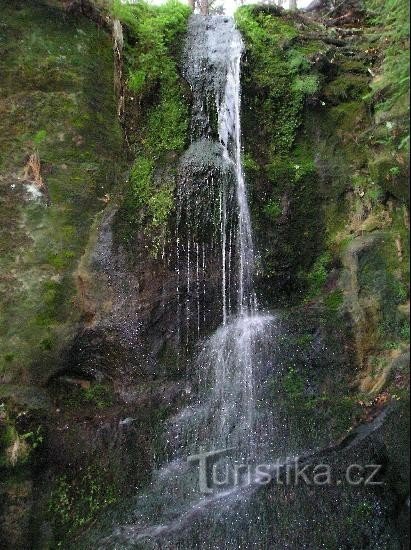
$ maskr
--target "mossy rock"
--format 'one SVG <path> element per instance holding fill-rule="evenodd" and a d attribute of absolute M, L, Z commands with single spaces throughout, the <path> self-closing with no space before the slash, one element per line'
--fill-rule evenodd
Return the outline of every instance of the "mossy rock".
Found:
<path fill-rule="evenodd" d="M 393 155 L 384 153 L 377 156 L 370 161 L 370 173 L 373 180 L 379 184 L 383 190 L 389 193 L 398 199 L 408 203 L 409 197 L 409 171 L 407 165 L 399 164 L 397 158 Z"/>
<path fill-rule="evenodd" d="M 347 101 L 360 100 L 365 94 L 368 88 L 368 82 L 369 80 L 366 76 L 357 74 L 343 73 L 329 83 L 323 88 L 322 92 L 326 100 L 330 101 L 333 104 L 337 105 L 342 102 Z"/>
<path fill-rule="evenodd" d="M 0 61 L 0 70 L 3 76 L 0 86 L 0 155 L 2 198 L 0 205 L 0 217 L 5 228 L 0 244 L 2 255 L 0 270 L 8 275 L 2 278 L 1 288 L 6 297 L 0 321 L 0 340 L 5 351 L 0 358 L 0 378 L 7 383 L 21 380 L 44 381 L 57 366 L 60 348 L 71 338 L 73 325 L 79 318 L 72 301 L 76 291 L 72 274 L 84 250 L 93 217 L 103 207 L 101 201 L 117 182 L 121 161 L 121 134 L 116 112 L 116 102 L 113 89 L 113 64 L 111 36 L 84 17 L 68 15 L 61 4 L 42 2 L 1 2 L 3 55 Z M 23 178 L 25 165 L 31 153 L 36 153 L 40 161 L 41 176 L 47 187 L 47 196 L 29 194 L 30 183 Z"/>

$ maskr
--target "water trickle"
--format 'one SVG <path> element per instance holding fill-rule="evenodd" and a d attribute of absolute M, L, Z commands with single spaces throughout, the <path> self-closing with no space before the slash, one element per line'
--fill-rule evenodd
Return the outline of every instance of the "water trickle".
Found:
<path fill-rule="evenodd" d="M 227 324 L 229 315 L 238 313 L 244 315 L 254 313 L 255 298 L 253 288 L 254 256 L 250 214 L 241 160 L 241 135 L 240 112 L 241 108 L 240 67 L 243 45 L 242 39 L 232 20 L 224 17 L 193 17 L 190 24 L 184 59 L 184 74 L 191 87 L 193 99 L 191 133 L 191 146 L 183 157 L 180 168 L 179 207 L 185 214 L 185 230 L 193 241 L 195 248 L 199 244 L 207 249 L 209 262 L 220 266 L 221 310 L 221 322 Z M 187 277 L 187 288 L 191 282 Z"/>
<path fill-rule="evenodd" d="M 241 133 L 240 110 L 241 95 L 240 84 L 240 67 L 243 44 L 240 33 L 236 29 L 232 30 L 232 38 L 228 52 L 228 63 L 225 88 L 223 99 L 218 105 L 218 132 L 220 141 L 224 148 L 224 157 L 229 162 L 233 163 L 235 175 L 236 188 L 238 239 L 239 272 L 237 277 L 238 281 L 238 301 L 239 311 L 243 314 L 252 313 L 254 305 L 253 288 L 252 284 L 254 268 L 254 252 L 252 236 L 251 221 L 241 160 Z"/>

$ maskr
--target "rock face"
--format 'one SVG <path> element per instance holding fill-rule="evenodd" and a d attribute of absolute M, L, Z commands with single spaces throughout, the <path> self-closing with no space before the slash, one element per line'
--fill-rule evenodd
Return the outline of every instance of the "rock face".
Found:
<path fill-rule="evenodd" d="M 390 400 L 401 402 L 391 415 L 390 426 L 379 431 L 380 457 L 391 473 L 397 470 L 398 461 L 405 465 L 407 460 L 403 445 L 402 427 L 397 430 L 392 425 L 402 425 L 408 396 L 409 374 L 400 364 L 409 352 L 408 271 L 403 258 L 404 243 L 409 241 L 408 211 L 402 200 L 403 168 L 396 169 L 397 180 L 374 170 L 375 155 L 396 155 L 389 144 L 384 154 L 380 151 L 379 144 L 366 138 L 367 132 L 386 132 L 366 112 L 363 100 L 371 79 L 367 66 L 376 62 L 360 30 L 344 29 L 339 31 L 341 41 L 328 41 L 314 21 L 306 18 L 273 15 L 267 6 L 239 10 L 237 20 L 246 42 L 243 85 L 244 101 L 243 113 L 247 177 L 252 190 L 254 224 L 261 257 L 260 290 L 269 305 L 295 304 L 291 311 L 297 357 L 290 354 L 288 373 L 279 382 L 279 400 L 285 408 L 284 423 L 289 425 L 291 441 L 295 438 L 297 446 L 315 440 L 319 443 L 325 431 L 329 436 L 369 416 Z M 404 537 L 403 510 L 406 494 L 398 483 L 386 493 L 380 503 L 388 514 L 385 519 L 390 534 L 385 544 L 402 545 L 393 533 L 399 527 Z M 348 545 L 361 547 L 357 537 L 366 536 L 365 547 L 381 528 L 375 521 L 361 536 L 361 528 L 349 530 L 337 519 L 335 528 L 340 540 L 352 540 Z M 294 544 L 288 528 L 283 539 L 269 539 L 272 545 Z M 325 493 L 322 498 L 323 513 L 332 518 Z M 314 537 L 318 545 L 334 546 L 318 533 Z M 391 505 L 393 501 L 402 510 L 399 520 Z M 346 36 L 351 36 L 349 52 L 345 44 Z M 370 459 L 373 454 L 369 446 L 364 455 Z M 293 520 L 285 511 L 277 516 Z M 298 527 L 299 541 L 306 539 Z M 285 491 L 288 499 L 296 498 L 291 492 Z M 321 352 L 317 346 L 321 340 L 325 343 Z M 398 164 L 403 166 L 405 159 L 397 157 Z M 355 452 L 346 457 L 355 461 Z M 317 398 L 321 395 L 325 398 L 321 405 Z"/>
<path fill-rule="evenodd" d="M 0 96 L 1 220 L 2 227 L 0 281 L 2 304 L 0 331 L 0 389 L 1 547 L 26 548 L 32 545 L 38 534 L 33 512 L 40 511 L 42 502 L 37 493 L 43 471 L 47 479 L 49 469 L 47 445 L 50 449 L 51 465 L 62 445 L 61 439 L 52 444 L 59 422 L 54 393 L 47 388 L 48 381 L 62 368 L 65 349 L 77 331 L 82 313 L 72 305 L 76 295 L 74 272 L 88 242 L 93 216 L 105 206 L 102 200 L 116 185 L 120 171 L 122 143 L 120 127 L 116 115 L 116 99 L 113 92 L 113 60 L 110 34 L 78 13 L 67 14 L 59 2 L 1 2 L 2 21 L 1 34 L 2 47 Z M 44 496 L 44 510 L 48 507 L 48 496 Z"/>
<path fill-rule="evenodd" d="M 104 2 L 38 2 L 1 3 L 4 25 L 5 52 L 1 60 L 1 187 L 2 258 L 1 273 L 2 302 L 0 377 L 0 457 L 2 506 L 0 528 L 5 547 L 23 548 L 56 544 L 89 522 L 103 508 L 145 481 L 154 463 L 165 451 L 157 444 L 158 426 L 172 406 L 185 396 L 186 386 L 179 371 L 185 369 L 185 358 L 178 357 L 174 269 L 148 252 L 143 238 L 138 241 L 142 249 L 135 257 L 122 247 L 116 234 L 118 205 L 126 164 L 120 122 L 131 125 L 132 115 L 124 121 L 121 73 L 121 25 L 114 23 L 114 60 L 111 30 L 113 25 L 104 12 Z"/>
<path fill-rule="evenodd" d="M 181 78 L 171 92 L 183 106 L 170 133 L 154 116 L 175 111 L 158 80 L 136 93 L 125 77 L 141 57 L 135 29 L 115 23 L 114 58 L 110 19 L 105 15 L 106 2 L 0 2 L 4 50 L 0 63 L 0 220 L 2 224 L 0 278 L 3 310 L 0 325 L 0 537 L 5 548 L 51 547 L 68 542 L 136 489 L 146 484 L 151 470 L 168 451 L 160 430 L 168 416 L 184 402 L 192 389 L 185 375 L 198 340 L 221 323 L 219 255 L 210 255 L 207 271 L 206 320 L 199 335 L 195 318 L 183 324 L 177 315 L 179 299 L 195 303 L 195 268 L 182 282 L 178 280 L 176 230 L 179 189 L 187 199 L 204 192 L 199 182 L 217 166 L 222 146 L 198 141 L 189 146 L 187 116 L 192 95 Z M 402 200 L 403 163 L 394 171 L 391 161 L 402 155 L 367 139 L 368 132 L 383 133 L 362 103 L 370 81 L 369 65 L 376 62 L 366 37 L 338 26 L 339 37 L 327 34 L 315 21 L 271 7 L 245 8 L 236 16 L 246 47 L 242 68 L 244 156 L 258 256 L 257 274 L 260 302 L 269 309 L 282 308 L 281 318 L 288 328 L 277 351 L 280 374 L 267 383 L 267 399 L 275 408 L 282 438 L 293 452 L 326 445 L 343 437 L 352 426 L 374 417 L 386 402 L 400 400 L 385 424 L 356 450 L 331 458 L 341 470 L 350 459 L 383 461 L 386 487 L 378 497 L 368 492 L 344 493 L 344 519 L 334 506 L 342 494 L 332 490 L 315 506 L 309 489 L 296 493 L 271 487 L 254 507 L 266 511 L 266 546 L 307 545 L 332 547 L 344 540 L 349 547 L 374 547 L 383 535 L 386 547 L 398 547 L 406 513 L 405 442 L 408 374 L 406 368 L 408 321 L 407 267 L 408 211 Z M 181 32 L 169 46 L 173 72 L 181 49 Z M 335 535 L 323 533 L 324 520 L 314 516 L 327 512 Z M 196 219 L 192 230 L 205 234 L 210 228 Z M 208 136 L 216 140 L 216 120 L 209 119 Z M 147 168 L 151 179 L 146 189 L 142 176 Z M 195 523 L 188 544 L 196 544 Z M 185 15 L 172 23 L 184 28 Z M 146 198 L 136 202 L 135 190 Z M 274 519 L 267 510 L 279 510 Z M 309 533 L 302 524 L 315 526 Z"/>

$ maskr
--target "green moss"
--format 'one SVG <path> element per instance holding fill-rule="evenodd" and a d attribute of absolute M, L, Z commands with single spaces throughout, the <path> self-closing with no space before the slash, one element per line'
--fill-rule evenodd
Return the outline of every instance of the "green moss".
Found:
<path fill-rule="evenodd" d="M 242 162 L 243 167 L 246 172 L 254 173 L 252 172 L 258 172 L 260 168 L 258 163 L 255 160 L 249 152 L 246 153 L 244 153 L 242 161 Z"/>
<path fill-rule="evenodd" d="M 59 547 L 72 536 L 75 532 L 91 523 L 103 509 L 115 502 L 119 496 L 118 490 L 113 480 L 109 469 L 91 465 L 80 472 L 75 472 L 74 478 L 66 473 L 55 480 L 48 506 L 50 517 L 55 529 Z"/>
<path fill-rule="evenodd" d="M 259 139 L 269 140 L 268 150 L 273 154 L 282 154 L 288 152 L 294 141 L 296 131 L 301 122 L 303 101 L 306 96 L 315 93 L 318 87 L 318 80 L 315 74 L 306 74 L 310 67 L 307 55 L 292 40 L 298 36 L 298 30 L 294 21 L 269 10 L 260 9 L 253 6 L 243 6 L 235 13 L 236 22 L 245 39 L 246 45 L 247 66 L 251 69 L 250 74 L 245 76 L 245 80 L 251 79 L 255 92 L 253 98 L 247 98 L 250 103 L 249 108 L 260 114 L 258 118 L 259 129 L 258 133 Z M 282 100 L 287 96 L 287 102 Z"/>
<path fill-rule="evenodd" d="M 319 87 L 318 77 L 314 75 L 304 75 L 295 79 L 293 83 L 293 90 L 296 92 L 301 93 L 305 95 L 312 95 L 318 91 Z"/>
<path fill-rule="evenodd" d="M 35 135 L 33 138 L 33 142 L 37 145 L 39 145 L 46 139 L 47 135 L 47 134 L 46 130 L 39 130 Z"/>
<path fill-rule="evenodd" d="M 302 22 L 297 16 L 263 7 L 244 6 L 238 10 L 235 17 L 245 41 L 246 51 L 242 74 L 243 96 L 242 116 L 244 133 L 245 165 L 248 185 L 251 190 L 251 206 L 258 247 L 261 251 L 262 272 L 259 292 L 267 297 L 267 301 L 283 300 L 288 303 L 299 299 L 307 284 L 305 275 L 320 252 L 324 231 L 321 201 L 321 178 L 316 163 L 317 152 L 312 146 L 313 140 L 307 137 L 308 126 L 301 126 L 308 100 L 317 101 L 323 77 L 313 66 L 313 53 L 325 50 L 324 44 L 317 41 L 301 40 L 303 33 L 319 33 L 315 23 Z"/>
<path fill-rule="evenodd" d="M 310 299 L 318 295 L 322 289 L 327 279 L 329 271 L 329 266 L 332 259 L 329 252 L 325 252 L 320 256 L 318 257 L 313 266 L 307 277 L 309 287 L 307 295 Z"/>
<path fill-rule="evenodd" d="M 323 88 L 323 93 L 326 99 L 337 104 L 343 101 L 348 101 L 359 100 L 364 96 L 368 89 L 368 78 L 366 75 L 350 74 L 345 72 L 338 76 Z"/>
<path fill-rule="evenodd" d="M 168 83 L 164 83 L 166 89 L 160 97 L 160 100 L 155 109 L 150 110 L 145 127 L 145 131 L 147 135 L 145 142 L 145 147 L 153 156 L 160 157 L 162 154 L 182 150 L 187 140 L 188 118 L 188 111 L 186 103 L 182 95 L 182 89 L 176 85 L 172 86 Z"/>
<path fill-rule="evenodd" d="M 329 111 L 335 129 L 345 132 L 348 131 L 352 131 L 359 128 L 362 124 L 366 115 L 366 107 L 363 101 L 347 101 L 349 102 L 344 102 L 336 106 Z"/>
<path fill-rule="evenodd" d="M 375 336 L 378 344 L 382 349 L 387 342 L 397 342 L 407 335 L 406 321 L 398 306 L 406 302 L 409 295 L 409 291 L 405 273 L 401 273 L 398 268 L 402 265 L 397 253 L 395 241 L 396 236 L 387 232 L 379 241 L 377 245 L 368 250 L 359 259 L 359 279 L 362 295 L 377 300 L 380 306 L 378 332 Z"/>
<path fill-rule="evenodd" d="M 355 417 L 358 412 L 358 407 L 355 395 L 347 395 L 343 392 L 349 388 L 337 388 L 324 390 L 314 394 L 309 389 L 309 377 L 313 375 L 307 372 L 306 377 L 300 368 L 290 367 L 281 380 L 280 402 L 285 408 L 291 431 L 290 447 L 307 445 L 307 441 L 318 443 L 323 438 L 329 442 L 345 433 L 352 427 Z M 313 379 L 310 384 L 315 384 Z M 278 379 L 275 386 L 278 387 Z"/>
<path fill-rule="evenodd" d="M 343 305 L 344 301 L 344 296 L 342 291 L 338 289 L 331 292 L 325 296 L 324 301 L 325 306 L 330 309 L 334 311 L 337 311 Z"/>
<path fill-rule="evenodd" d="M 370 174 L 372 178 L 383 190 L 387 191 L 394 196 L 405 201 L 409 198 L 408 173 L 408 169 L 406 165 L 398 165 L 398 153 L 386 147 L 384 151 L 376 155 L 370 160 L 369 165 Z"/>
<path fill-rule="evenodd" d="M 275 221 L 280 215 L 282 211 L 282 208 L 278 201 L 279 200 L 272 199 L 267 203 L 265 207 L 265 212 L 272 221 Z"/>
<path fill-rule="evenodd" d="M 130 173 L 130 185 L 132 196 L 134 201 L 134 205 L 137 209 L 146 204 L 151 195 L 154 166 L 152 161 L 144 157 L 138 157 L 134 163 Z"/>
<path fill-rule="evenodd" d="M 134 44 L 127 47 L 128 92 L 139 96 L 139 101 L 146 106 L 139 122 L 139 130 L 134 146 L 137 156 L 130 173 L 130 180 L 125 193 L 125 199 L 119 213 L 117 228 L 117 233 L 126 243 L 130 243 L 138 232 L 142 232 L 152 252 L 156 253 L 164 244 L 171 212 L 174 206 L 174 161 L 178 154 L 184 149 L 187 139 L 189 117 L 185 89 L 178 70 L 179 51 L 186 28 L 190 9 L 176 2 L 169 2 L 161 6 L 155 7 L 142 2 L 132 6 L 115 2 L 114 7 L 114 14 L 126 24 Z"/>
<path fill-rule="evenodd" d="M 371 96 L 376 103 L 377 117 L 378 122 L 384 124 L 388 121 L 397 121 L 398 125 L 395 139 L 397 147 L 409 149 L 409 126 L 408 122 L 409 110 L 409 85 L 410 81 L 409 66 L 409 54 L 408 56 L 410 31 L 409 16 L 409 4 L 405 2 L 392 0 L 385 1 L 377 0 L 366 0 L 365 4 L 374 27 L 372 30 L 377 40 L 377 48 L 379 49 L 382 61 L 378 77 L 374 79 L 371 85 L 372 89 Z"/>
<path fill-rule="evenodd" d="M 108 387 L 101 384 L 92 384 L 89 388 L 84 391 L 84 400 L 88 403 L 95 405 L 99 409 L 103 409 L 109 407 L 113 402 L 113 396 L 112 392 Z"/>
<path fill-rule="evenodd" d="M 102 410 L 112 406 L 115 401 L 112 389 L 108 385 L 97 383 L 93 383 L 87 388 L 83 388 L 75 385 L 69 388 L 65 388 L 65 392 L 61 394 L 61 405 L 70 410 L 75 410 L 82 407 L 97 409 Z"/>
<path fill-rule="evenodd" d="M 303 396 L 305 385 L 304 381 L 300 374 L 294 369 L 290 368 L 283 381 L 283 387 L 288 399 L 289 399 L 295 403 L 300 401 Z"/>

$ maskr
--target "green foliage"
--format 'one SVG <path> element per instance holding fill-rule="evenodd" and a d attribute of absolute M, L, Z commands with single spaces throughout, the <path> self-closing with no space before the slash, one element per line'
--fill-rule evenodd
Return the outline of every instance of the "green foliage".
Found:
<path fill-rule="evenodd" d="M 43 443 L 44 439 L 43 430 L 42 426 L 38 426 L 34 431 L 32 431 L 25 433 L 21 436 L 21 439 L 23 439 L 27 441 L 30 445 L 33 450 L 37 448 Z"/>
<path fill-rule="evenodd" d="M 93 407 L 101 410 L 110 407 L 114 401 L 114 397 L 111 389 L 106 385 L 97 383 L 93 383 L 87 388 L 82 388 L 78 386 L 75 386 L 69 389 L 62 397 L 62 403 L 69 409 L 75 409 L 79 407 Z"/>
<path fill-rule="evenodd" d="M 109 470 L 94 466 L 89 466 L 83 472 L 77 473 L 73 480 L 66 474 L 60 476 L 57 480 L 51 494 L 48 506 L 48 511 L 57 531 L 59 537 L 64 540 L 69 535 L 90 523 L 103 509 L 117 500 L 118 492 L 111 478 Z"/>
<path fill-rule="evenodd" d="M 242 164 L 245 171 L 250 172 L 258 172 L 259 170 L 259 166 L 250 153 L 244 153 L 242 161 Z"/>
<path fill-rule="evenodd" d="M 320 256 L 318 257 L 313 266 L 307 277 L 309 288 L 307 295 L 310 299 L 318 295 L 322 289 L 327 279 L 328 275 L 328 267 L 332 259 L 329 252 L 325 252 Z"/>
<path fill-rule="evenodd" d="M 130 172 L 130 186 L 134 201 L 134 206 L 138 208 L 146 204 L 150 196 L 151 192 L 152 183 L 154 167 L 152 160 L 145 157 L 137 157 Z"/>
<path fill-rule="evenodd" d="M 310 65 L 306 55 L 299 50 L 295 49 L 291 49 L 287 51 L 287 60 L 290 67 L 292 71 L 308 70 L 310 67 Z"/>
<path fill-rule="evenodd" d="M 252 6 L 243 6 L 235 13 L 236 22 L 245 39 L 246 45 L 247 63 L 252 69 L 253 86 L 256 92 L 253 102 L 253 110 L 261 113 L 259 124 L 263 125 L 260 130 L 261 138 L 269 140 L 271 155 L 287 153 L 293 144 L 296 132 L 301 122 L 303 101 L 306 96 L 314 94 L 318 88 L 318 79 L 316 75 L 306 74 L 310 68 L 310 63 L 302 48 L 295 47 L 294 41 L 299 32 L 293 19 L 279 15 L 277 11 L 267 10 Z"/>
<path fill-rule="evenodd" d="M 152 226 L 155 228 L 162 227 L 168 221 L 169 215 L 174 204 L 173 199 L 173 188 L 170 186 L 164 186 L 155 193 L 150 198 L 148 202 L 148 210 L 150 214 Z"/>
<path fill-rule="evenodd" d="M 409 342 L 410 338 L 410 323 L 406 321 L 404 321 L 401 327 L 399 335 L 401 340 L 406 340 L 404 341 Z"/>
<path fill-rule="evenodd" d="M 108 387 L 101 384 L 92 384 L 90 387 L 84 390 L 84 400 L 89 403 L 95 406 L 99 409 L 103 409 L 108 407 L 112 404 L 113 400 L 113 396 L 111 391 Z"/>
<path fill-rule="evenodd" d="M 132 226 L 138 221 L 144 227 L 151 238 L 153 243 L 153 251 L 157 252 L 157 247 L 163 243 L 166 235 L 165 233 L 167 226 L 170 214 L 174 205 L 174 186 L 172 182 L 163 177 L 160 182 L 156 181 L 154 174 L 154 162 L 150 158 L 139 156 L 135 161 L 130 173 L 130 184 L 128 194 L 126 200 L 126 205 L 128 212 L 132 212 Z"/>
<path fill-rule="evenodd" d="M 47 135 L 46 129 L 45 131 L 44 129 L 38 131 L 33 138 L 33 142 L 37 145 L 39 145 L 46 139 Z"/>
<path fill-rule="evenodd" d="M 150 112 L 147 123 L 147 127 L 149 131 L 146 147 L 156 155 L 166 152 L 176 150 L 181 150 L 184 146 L 186 140 L 187 124 L 187 109 L 184 101 L 179 94 L 174 95 L 172 90 L 168 89 L 166 93 L 162 94 L 158 107 Z"/>
<path fill-rule="evenodd" d="M 339 289 L 333 291 L 326 295 L 324 299 L 324 303 L 326 307 L 334 311 L 336 311 L 342 306 L 344 301 L 344 297 L 343 292 Z"/>
<path fill-rule="evenodd" d="M 15 420 L 21 415 L 14 410 L 8 409 L 5 403 L 0 402 L 0 467 L 17 467 L 27 465 L 33 458 L 34 453 L 42 444 L 44 440 L 44 431 L 42 426 L 37 424 L 31 426 L 31 431 L 20 433 Z M 14 452 L 10 454 L 10 448 L 14 448 Z"/>
<path fill-rule="evenodd" d="M 298 77 L 294 80 L 293 85 L 293 90 L 298 93 L 301 93 L 305 95 L 313 95 L 318 91 L 319 85 L 318 77 L 314 75 L 303 75 L 305 76 Z"/>
<path fill-rule="evenodd" d="M 363 523 L 370 519 L 374 511 L 373 505 L 365 500 L 357 505 L 352 509 L 351 514 L 347 516 L 345 520 L 347 524 L 353 527 L 357 526 L 360 522 Z"/>
<path fill-rule="evenodd" d="M 344 101 L 360 100 L 368 90 L 368 79 L 366 75 L 352 74 L 345 72 L 339 75 L 333 80 L 325 86 L 323 92 L 325 97 L 334 104 L 337 104 Z"/>
<path fill-rule="evenodd" d="M 120 215 L 123 219 L 121 234 L 126 241 L 131 240 L 136 230 L 143 229 L 144 234 L 151 242 L 152 252 L 156 253 L 164 242 L 170 214 L 174 205 L 173 193 L 174 187 L 173 177 L 164 168 L 184 147 L 187 139 L 188 121 L 188 106 L 184 96 L 184 88 L 178 72 L 177 62 L 181 43 L 187 24 L 188 17 L 191 12 L 189 8 L 177 2 L 171 1 L 159 6 L 153 6 L 143 2 L 126 5 L 116 0 L 113 9 L 113 14 L 126 24 L 134 44 L 127 47 L 128 86 L 130 93 L 138 95 L 140 100 L 149 106 L 142 114 L 136 146 L 137 156 L 130 173 L 130 183 Z"/>
<path fill-rule="evenodd" d="M 352 181 L 353 187 L 357 195 L 362 197 L 362 203 L 367 203 L 370 208 L 370 210 L 374 208 L 379 204 L 383 194 L 380 186 L 376 184 L 373 180 L 368 174 L 354 173 L 352 177 Z"/>
<path fill-rule="evenodd" d="M 287 394 L 289 398 L 293 400 L 297 400 L 301 398 L 303 394 L 305 385 L 304 381 L 299 373 L 294 368 L 290 368 L 288 372 L 285 376 L 283 382 L 283 389 Z"/>
<path fill-rule="evenodd" d="M 324 51 L 324 44 L 307 38 L 304 34 L 319 34 L 317 24 L 301 20 L 295 16 L 269 6 L 243 6 L 236 12 L 235 19 L 245 41 L 245 52 L 242 75 L 243 95 L 243 116 L 245 163 L 251 193 L 250 195 L 254 226 L 261 240 L 263 275 L 261 279 L 262 291 L 270 301 L 279 298 L 289 303 L 291 299 L 299 300 L 306 285 L 306 275 L 314 260 L 318 255 L 323 232 L 322 208 L 318 208 L 320 197 L 321 181 L 315 161 L 315 152 L 312 147 L 313 140 L 306 139 L 307 129 L 301 127 L 308 100 L 318 93 L 322 77 L 313 61 L 315 52 Z M 301 277 L 289 276 L 301 272 Z"/>
<path fill-rule="evenodd" d="M 267 214 L 272 221 L 275 221 L 280 215 L 282 211 L 282 210 L 281 206 L 277 200 L 273 199 L 266 204 L 266 205 L 264 209 L 266 214 Z"/>
<path fill-rule="evenodd" d="M 389 343 L 405 339 L 408 330 L 406 321 L 398 306 L 407 302 L 409 295 L 407 267 L 404 260 L 400 262 L 395 246 L 396 233 L 386 235 L 384 240 L 379 241 L 378 245 L 370 249 L 359 258 L 359 271 L 358 276 L 363 294 L 378 300 L 380 306 L 378 330 L 375 336 L 379 345 L 383 348 Z"/>
<path fill-rule="evenodd" d="M 310 396 L 306 390 L 306 384 L 302 375 L 297 369 L 291 367 L 282 379 L 281 386 L 284 393 L 284 402 L 288 410 L 291 415 L 290 420 L 293 425 L 298 424 L 298 430 L 301 430 L 301 425 L 304 426 L 303 437 L 307 437 L 307 432 L 311 432 L 315 433 L 319 426 L 318 422 L 324 422 L 324 419 L 330 423 L 329 428 L 331 432 L 339 436 L 351 427 L 356 410 L 356 403 L 354 397 L 344 395 L 325 393 Z"/>
<path fill-rule="evenodd" d="M 380 73 L 372 84 L 372 94 L 378 103 L 378 109 L 387 115 L 396 116 L 404 116 L 408 109 L 410 76 L 409 71 L 409 39 L 410 27 L 409 2 L 405 0 L 366 0 L 366 6 L 374 23 L 377 27 L 375 31 L 380 41 L 381 52 L 383 59 Z"/>
<path fill-rule="evenodd" d="M 169 1 L 162 5 L 155 7 L 145 2 L 141 1 L 135 4 L 124 4 L 119 0 L 115 0 L 111 13 L 127 25 L 137 41 L 138 54 L 130 68 L 128 83 L 130 89 L 137 94 L 146 93 L 159 83 L 175 87 L 178 80 L 175 58 L 169 54 L 174 50 L 177 40 L 185 31 L 188 16 L 191 12 L 189 8 L 178 2 Z"/>

